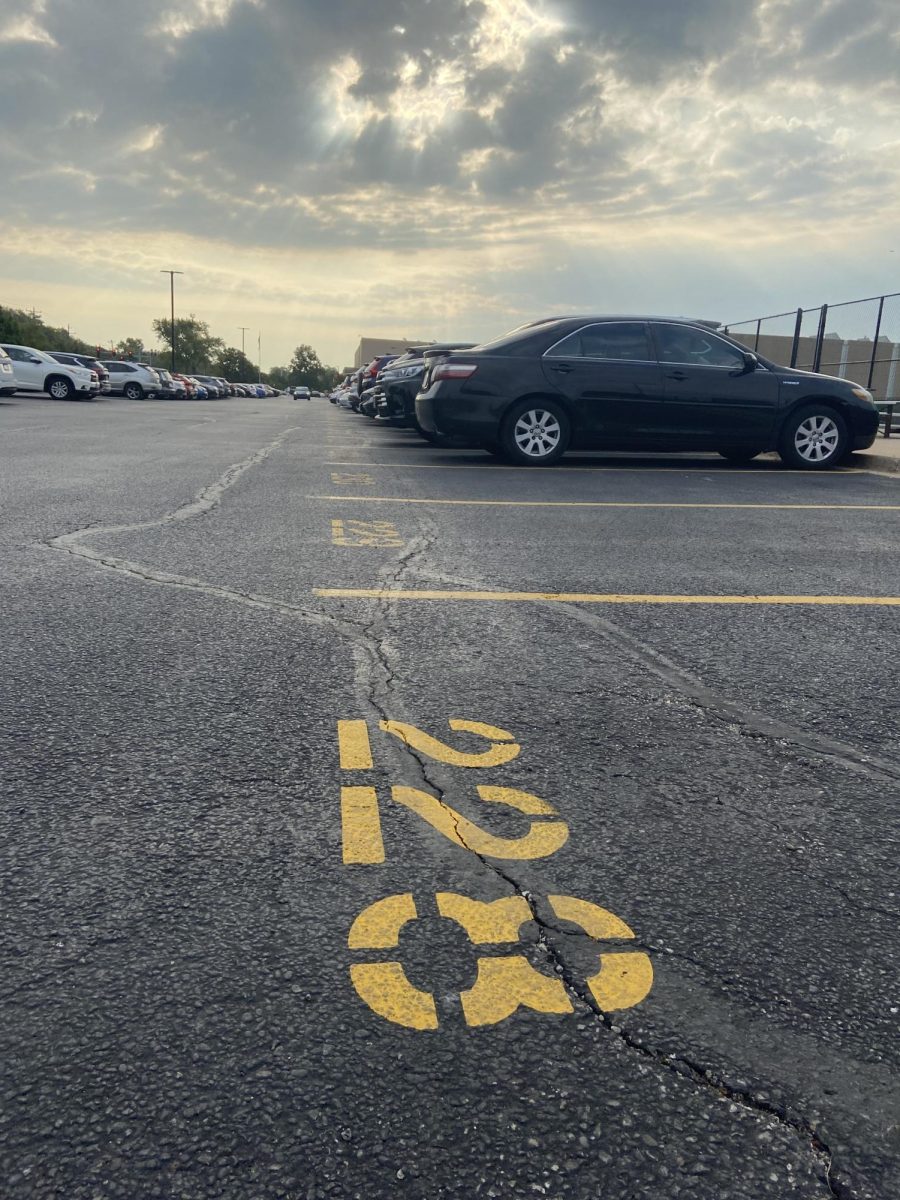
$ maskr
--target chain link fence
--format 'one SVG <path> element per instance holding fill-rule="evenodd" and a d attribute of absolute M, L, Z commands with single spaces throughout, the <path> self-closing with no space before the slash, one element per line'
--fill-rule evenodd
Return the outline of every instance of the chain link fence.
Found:
<path fill-rule="evenodd" d="M 881 296 L 770 315 L 725 326 L 723 331 L 772 361 L 805 370 L 818 371 L 860 384 L 868 389 L 885 415 L 885 436 L 890 436 L 893 406 L 900 402 L 900 292 Z"/>

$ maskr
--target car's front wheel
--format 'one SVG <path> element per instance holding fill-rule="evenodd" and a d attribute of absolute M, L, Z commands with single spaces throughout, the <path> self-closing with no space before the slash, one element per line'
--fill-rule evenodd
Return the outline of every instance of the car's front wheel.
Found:
<path fill-rule="evenodd" d="M 570 425 L 567 415 L 560 405 L 550 399 L 524 400 L 513 407 L 501 423 L 498 444 L 504 457 L 524 465 L 542 466 L 552 464 L 561 458 L 568 446 L 570 438 Z"/>
<path fill-rule="evenodd" d="M 130 400 L 138 400 L 143 399 L 144 391 L 141 385 L 135 382 L 128 382 L 123 389 L 124 396 Z"/>
<path fill-rule="evenodd" d="M 57 376 L 51 378 L 47 381 L 46 388 L 47 393 L 54 399 L 59 400 L 69 400 L 75 393 L 75 388 L 72 382 L 68 378 Z"/>
<path fill-rule="evenodd" d="M 846 423 L 841 415 L 828 405 L 810 405 L 790 415 L 784 424 L 778 446 L 779 454 L 786 466 L 802 469 L 827 469 L 838 465 L 849 451 L 849 438 Z"/>

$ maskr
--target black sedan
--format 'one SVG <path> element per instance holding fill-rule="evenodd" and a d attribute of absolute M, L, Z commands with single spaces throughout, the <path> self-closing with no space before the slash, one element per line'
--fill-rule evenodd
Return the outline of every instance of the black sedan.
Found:
<path fill-rule="evenodd" d="M 662 318 L 611 316 L 556 318 L 531 324 L 469 351 L 453 352 L 428 365 L 416 403 L 417 422 L 434 436 L 463 437 L 504 458 L 529 466 L 556 462 L 568 449 L 716 451 L 732 461 L 746 461 L 767 450 L 777 450 L 788 466 L 813 469 L 835 466 L 851 451 L 869 447 L 876 436 L 878 417 L 870 392 L 853 382 L 775 365 L 702 322 Z"/>

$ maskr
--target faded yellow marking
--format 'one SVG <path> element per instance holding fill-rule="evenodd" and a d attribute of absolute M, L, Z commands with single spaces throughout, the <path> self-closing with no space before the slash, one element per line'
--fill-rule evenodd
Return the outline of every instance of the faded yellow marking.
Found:
<path fill-rule="evenodd" d="M 390 896 L 372 904 L 356 917 L 348 935 L 348 946 L 351 950 L 376 949 L 391 949 L 399 946 L 399 932 L 405 924 L 417 918 L 417 911 L 414 899 L 411 893 Z"/>
<path fill-rule="evenodd" d="M 547 899 L 557 918 L 575 923 L 590 937 L 596 940 L 621 939 L 633 939 L 634 932 L 616 915 L 588 901 L 568 896 L 550 895 Z"/>
<path fill-rule="evenodd" d="M 370 522 L 336 519 L 331 521 L 333 545 L 347 547 L 401 547 L 405 544 L 392 522 Z"/>
<path fill-rule="evenodd" d="M 628 952 L 600 954 L 601 966 L 599 972 L 585 980 L 600 1010 L 604 1012 L 611 1012 L 631 1008 L 643 1001 L 651 990 L 653 981 L 653 969 L 650 959 L 644 952 Z"/>
<path fill-rule="evenodd" d="M 479 958 L 478 973 L 474 986 L 460 995 L 464 1017 L 469 1026 L 481 1026 L 499 1023 L 523 1007 L 542 1013 L 571 1014 L 574 1009 L 561 980 L 542 975 L 521 956 Z"/>
<path fill-rule="evenodd" d="M 686 502 L 571 501 L 547 500 L 497 500 L 330 495 L 323 496 L 311 495 L 305 498 L 314 501 L 405 504 L 405 505 L 546 508 L 626 509 L 745 510 L 808 511 L 900 511 L 900 505 L 870 504 L 790 503 Z"/>
<path fill-rule="evenodd" d="M 633 1007 L 646 998 L 652 988 L 653 970 L 649 957 L 644 952 L 627 951 L 600 954 L 600 970 L 585 981 L 601 1011 L 610 1012 Z M 595 904 L 574 897 L 550 895 L 548 901 L 557 918 L 577 924 L 590 938 L 599 941 L 613 939 L 634 939 L 634 932 L 619 917 Z"/>
<path fill-rule="evenodd" d="M 523 924 L 532 919 L 532 911 L 523 896 L 508 897 L 491 902 L 480 902 L 455 893 L 437 893 L 436 900 L 440 916 L 453 920 L 465 930 L 473 944 L 495 944 L 519 941 L 519 932 Z"/>
<path fill-rule="evenodd" d="M 356 474 L 336 472 L 331 472 L 331 481 L 336 485 L 350 485 L 354 484 L 363 485 L 374 485 L 376 481 L 374 477 L 365 473 Z"/>
<path fill-rule="evenodd" d="M 554 473 L 641 473 L 691 474 L 696 473 L 722 475 L 734 474 L 757 475 L 767 478 L 777 475 L 800 475 L 808 478 L 821 477 L 820 473 L 800 469 L 784 468 L 774 461 L 763 461 L 756 467 L 737 468 L 721 466 L 714 459 L 707 467 L 681 466 L 676 463 L 670 466 L 648 466 L 627 464 L 604 466 L 577 466 L 567 461 L 554 468 Z M 401 460 L 393 463 L 353 462 L 335 461 L 327 462 L 327 466 L 363 467 L 373 469 L 434 470 L 517 471 L 535 472 L 535 467 L 497 464 L 486 459 L 483 463 L 417 463 Z M 896 474 L 865 468 L 850 467 L 829 470 L 830 477 L 854 474 L 870 474 L 897 479 Z M 339 447 L 329 447 L 334 451 Z"/>
<path fill-rule="evenodd" d="M 341 768 L 345 770 L 370 769 L 373 765 L 372 755 L 367 724 L 364 720 L 338 720 L 338 737 Z"/>
<path fill-rule="evenodd" d="M 493 743 L 488 749 L 477 752 L 464 752 L 449 746 L 412 725 L 396 721 L 380 721 L 381 730 L 393 735 L 414 749 L 437 761 L 454 766 L 472 768 L 482 768 L 503 765 L 515 759 L 521 751 L 521 746 L 513 741 L 514 735 L 491 726 L 459 719 L 450 719 L 449 724 L 454 731 L 469 732 L 488 739 Z"/>
<path fill-rule="evenodd" d="M 376 789 L 372 787 L 348 787 L 341 787 L 342 845 L 343 862 L 348 865 L 375 865 L 385 862 L 385 852 L 382 835 L 379 805 Z"/>
<path fill-rule="evenodd" d="M 518 838 L 499 837 L 486 831 L 431 794 L 410 787 L 392 787 L 392 799 L 418 815 L 451 842 L 475 854 L 511 861 L 522 861 L 548 857 L 560 849 L 568 839 L 570 831 L 563 820 L 531 822 L 528 833 Z M 528 814 L 555 815 L 555 811 L 550 805 L 536 797 L 510 789 L 478 787 L 478 792 L 482 799 L 490 802 L 506 804 Z"/>
<path fill-rule="evenodd" d="M 357 993 L 366 1005 L 378 1015 L 395 1024 L 419 1031 L 436 1030 L 439 1026 L 437 1011 L 433 996 L 417 989 L 409 982 L 401 964 L 397 962 L 354 964 L 350 967 L 351 980 Z"/>
<path fill-rule="evenodd" d="M 597 593 L 424 590 L 410 589 L 351 589 L 315 588 L 313 594 L 326 598 L 349 598 L 400 601 L 550 602 L 595 604 L 718 605 L 792 605 L 900 607 L 900 597 L 892 596 L 764 595 L 693 595 L 622 593 L 601 594 Z"/>

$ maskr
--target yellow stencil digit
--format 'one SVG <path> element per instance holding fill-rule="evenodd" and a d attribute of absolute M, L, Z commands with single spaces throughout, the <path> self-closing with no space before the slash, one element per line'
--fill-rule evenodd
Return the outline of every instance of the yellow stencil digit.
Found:
<path fill-rule="evenodd" d="M 450 746 L 410 724 L 394 721 L 380 721 L 380 728 L 428 757 L 451 766 L 475 768 L 493 767 L 503 765 L 515 759 L 521 753 L 521 746 L 515 742 L 514 735 L 506 731 L 483 723 L 454 718 L 449 721 L 451 729 L 458 732 L 464 732 L 485 738 L 492 743 L 487 749 L 475 752 L 465 752 Z"/>

